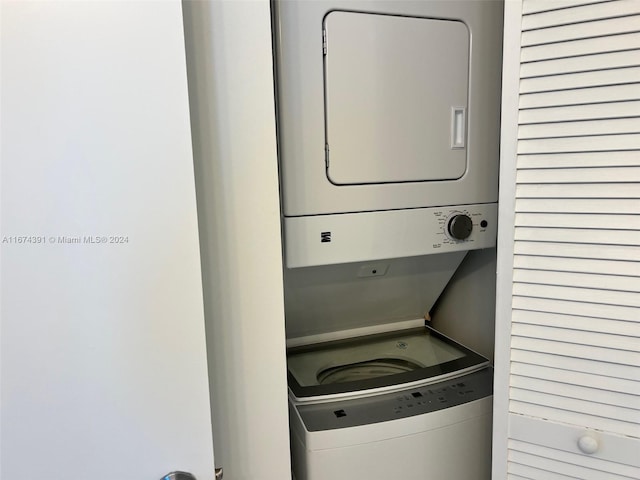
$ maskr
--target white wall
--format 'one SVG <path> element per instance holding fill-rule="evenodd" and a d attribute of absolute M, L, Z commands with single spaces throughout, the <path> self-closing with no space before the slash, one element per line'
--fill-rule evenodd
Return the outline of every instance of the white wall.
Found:
<path fill-rule="evenodd" d="M 195 160 L 210 372 L 213 385 L 214 440 L 217 465 L 224 468 L 224 479 L 281 480 L 290 477 L 282 267 L 269 2 L 262 0 L 249 2 L 184 2 L 191 112 Z"/>

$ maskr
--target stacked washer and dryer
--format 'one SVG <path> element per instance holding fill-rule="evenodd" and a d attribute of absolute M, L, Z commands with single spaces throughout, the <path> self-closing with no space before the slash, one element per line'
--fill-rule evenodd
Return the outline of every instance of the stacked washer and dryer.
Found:
<path fill-rule="evenodd" d="M 292 464 L 297 480 L 372 480 L 392 478 L 451 480 L 486 479 L 490 478 L 492 374 L 488 359 L 429 326 L 430 315 L 469 251 L 495 247 L 497 224 L 499 117 L 502 26 L 502 3 L 489 1 L 285 0 L 272 3 L 285 264 L 285 301 L 288 355 Z"/>

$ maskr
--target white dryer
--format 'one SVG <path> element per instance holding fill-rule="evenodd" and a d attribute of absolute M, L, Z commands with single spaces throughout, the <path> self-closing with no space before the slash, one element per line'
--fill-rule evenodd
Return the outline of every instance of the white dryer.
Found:
<path fill-rule="evenodd" d="M 274 23 L 279 149 L 287 267 L 299 267 L 481 248 L 493 245 L 497 215 L 498 153 L 502 24 L 502 2 L 496 1 L 287 0 L 274 2 Z"/>

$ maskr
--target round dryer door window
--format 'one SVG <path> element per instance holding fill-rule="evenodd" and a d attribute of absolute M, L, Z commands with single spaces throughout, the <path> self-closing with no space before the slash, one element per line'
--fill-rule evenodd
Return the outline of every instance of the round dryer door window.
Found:
<path fill-rule="evenodd" d="M 469 56 L 469 31 L 462 21 L 339 11 L 332 11 L 324 19 L 325 48 L 324 67 L 327 177 L 334 184 L 342 185 L 451 180 L 461 178 L 467 169 L 466 140 L 466 112 L 468 100 Z"/>

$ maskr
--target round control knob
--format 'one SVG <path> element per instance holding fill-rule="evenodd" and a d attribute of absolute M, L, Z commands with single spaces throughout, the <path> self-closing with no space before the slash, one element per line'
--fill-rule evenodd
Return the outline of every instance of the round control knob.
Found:
<path fill-rule="evenodd" d="M 463 240 L 467 239 L 470 235 L 473 227 L 471 218 L 465 214 L 456 214 L 450 218 L 447 226 L 448 234 L 453 238 L 459 240 Z"/>

